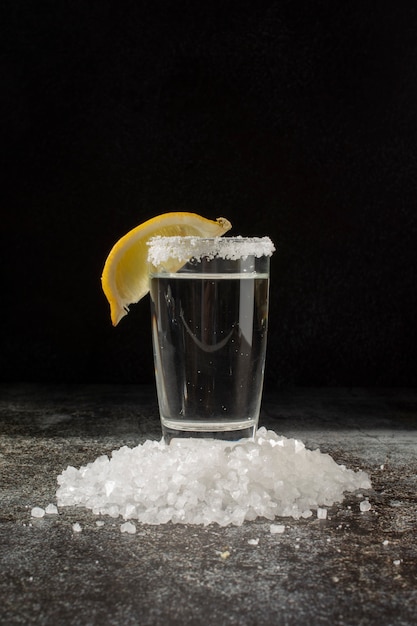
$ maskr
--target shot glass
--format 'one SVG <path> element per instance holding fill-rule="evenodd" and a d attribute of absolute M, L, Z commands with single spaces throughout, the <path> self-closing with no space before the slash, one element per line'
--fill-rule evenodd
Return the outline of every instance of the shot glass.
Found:
<path fill-rule="evenodd" d="M 148 254 L 150 282 L 152 332 L 156 384 L 162 432 L 165 441 L 169 443 L 173 438 L 200 437 L 235 441 L 240 439 L 253 437 L 258 424 L 262 395 L 267 341 L 270 258 L 275 249 L 269 238 L 222 237 L 214 238 L 182 237 L 158 237 L 150 240 Z"/>

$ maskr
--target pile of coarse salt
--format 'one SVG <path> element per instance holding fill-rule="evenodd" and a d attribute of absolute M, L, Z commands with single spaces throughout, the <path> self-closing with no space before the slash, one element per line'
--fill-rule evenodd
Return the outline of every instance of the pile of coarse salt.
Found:
<path fill-rule="evenodd" d="M 335 462 L 330 455 L 307 449 L 301 441 L 287 438 L 261 427 L 254 438 L 234 443 L 201 439 L 176 439 L 169 444 L 149 440 L 134 448 L 124 447 L 112 452 L 111 457 L 101 456 L 91 463 L 78 469 L 70 466 L 58 477 L 57 506 L 81 506 L 92 510 L 94 514 L 108 515 L 114 518 L 135 519 L 148 524 L 162 524 L 167 523 L 237 525 L 260 517 L 272 520 L 277 517 L 307 518 L 322 507 L 343 501 L 344 493 L 371 487 L 368 475 L 362 471 L 355 472 Z"/>

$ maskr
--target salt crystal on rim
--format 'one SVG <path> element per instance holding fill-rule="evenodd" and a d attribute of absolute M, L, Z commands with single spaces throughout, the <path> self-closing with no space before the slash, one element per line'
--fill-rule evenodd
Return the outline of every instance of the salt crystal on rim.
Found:
<path fill-rule="evenodd" d="M 148 248 L 148 261 L 156 266 L 172 258 L 182 261 L 187 261 L 192 258 L 198 260 L 204 257 L 210 259 L 219 258 L 231 260 L 245 259 L 250 256 L 258 258 L 264 256 L 271 256 L 276 249 L 269 237 L 226 237 L 204 238 L 192 236 L 174 236 L 168 237 L 158 236 L 152 238 L 147 242 Z"/>

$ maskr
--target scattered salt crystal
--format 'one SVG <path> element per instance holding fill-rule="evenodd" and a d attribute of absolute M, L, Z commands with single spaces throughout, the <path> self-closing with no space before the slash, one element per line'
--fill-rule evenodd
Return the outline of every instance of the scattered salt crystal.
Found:
<path fill-rule="evenodd" d="M 367 500 L 363 500 L 360 504 L 360 510 L 363 512 L 369 511 L 371 509 L 371 505 L 369 501 Z"/>
<path fill-rule="evenodd" d="M 96 520 L 96 525 L 97 527 L 101 527 L 104 526 L 105 523 L 103 522 L 105 521 L 99 520 L 97 522 Z"/>
<path fill-rule="evenodd" d="M 55 505 L 51 503 L 50 505 L 49 503 L 45 510 L 45 513 L 50 515 L 54 515 L 58 514 L 58 509 Z"/>
<path fill-rule="evenodd" d="M 132 449 L 126 446 L 112 452 L 111 457 L 102 456 L 78 469 L 70 466 L 58 476 L 57 507 L 82 506 L 92 510 L 95 515 L 103 515 L 150 524 L 178 523 L 207 525 L 212 524 L 241 526 L 246 520 L 254 520 L 259 517 L 270 520 L 286 517 L 298 518 L 311 516 L 311 511 L 330 506 L 343 501 L 345 492 L 354 492 L 359 489 L 368 489 L 371 485 L 368 475 L 362 471 L 356 472 L 336 463 L 329 454 L 309 450 L 300 441 L 286 438 L 260 427 L 254 438 L 233 442 L 205 439 L 176 439 L 168 445 L 162 442 L 148 440 Z"/>
<path fill-rule="evenodd" d="M 381 464 L 380 467 L 381 470 L 384 470 L 384 464 Z"/>
<path fill-rule="evenodd" d="M 81 532 L 82 530 L 82 529 L 81 525 L 77 522 L 72 525 L 72 527 L 73 531 L 77 533 Z"/>
<path fill-rule="evenodd" d="M 381 543 L 385 546 L 389 544 L 389 541 L 387 540 L 385 540 Z"/>
<path fill-rule="evenodd" d="M 285 529 L 285 525 L 281 525 L 271 524 L 270 527 L 270 533 L 273 534 L 280 534 L 284 533 Z"/>
<path fill-rule="evenodd" d="M 35 507 L 32 508 L 31 512 L 31 516 L 35 518 L 40 518 L 44 517 L 45 513 L 45 511 L 43 508 L 35 506 Z"/>
<path fill-rule="evenodd" d="M 249 545 L 258 545 L 259 543 L 259 538 L 255 538 L 253 539 L 249 539 L 248 542 Z"/>
<path fill-rule="evenodd" d="M 393 561 L 393 564 L 397 566 L 399 566 L 401 564 L 401 560 L 399 559 L 397 559 Z"/>
<path fill-rule="evenodd" d="M 120 527 L 121 532 L 123 533 L 134 534 L 136 533 L 136 527 L 133 523 L 129 522 L 124 522 Z"/>
<path fill-rule="evenodd" d="M 326 519 L 327 517 L 327 509 L 322 508 L 318 507 L 317 510 L 317 518 L 320 519 Z"/>

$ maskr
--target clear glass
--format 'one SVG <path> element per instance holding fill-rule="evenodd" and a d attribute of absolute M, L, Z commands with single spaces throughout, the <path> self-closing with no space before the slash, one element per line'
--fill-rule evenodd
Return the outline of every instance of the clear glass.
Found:
<path fill-rule="evenodd" d="M 180 259 L 170 256 L 150 266 L 150 287 L 152 330 L 156 384 L 163 437 L 167 443 L 174 437 L 206 437 L 218 439 L 235 440 L 253 436 L 258 424 L 263 384 L 267 338 L 270 255 L 255 256 L 262 249 L 255 238 L 222 238 L 219 251 L 219 239 L 204 239 L 203 254 L 186 262 L 187 252 Z M 227 246 L 233 243 L 233 258 L 224 258 Z M 212 242 L 217 254 L 204 253 L 204 246 L 211 246 Z M 254 253 L 246 255 L 248 241 L 255 244 L 248 250 Z M 157 242 L 160 247 L 163 238 Z"/>

